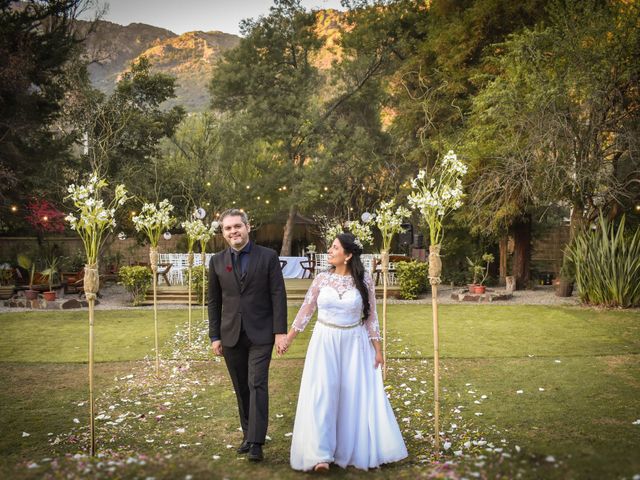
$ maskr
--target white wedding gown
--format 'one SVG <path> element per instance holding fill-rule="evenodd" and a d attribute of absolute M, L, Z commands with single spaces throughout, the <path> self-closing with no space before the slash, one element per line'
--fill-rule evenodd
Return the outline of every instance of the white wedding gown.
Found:
<path fill-rule="evenodd" d="M 308 471 L 320 462 L 335 463 L 344 468 L 350 465 L 364 470 L 405 458 L 408 454 L 398 425 L 384 389 L 381 368 L 374 369 L 375 351 L 370 339 L 380 339 L 379 323 L 377 318 L 374 287 L 369 275 L 365 273 L 365 283 L 369 292 L 370 314 L 362 324 L 362 298 L 351 277 L 324 272 L 315 278 L 293 323 L 293 329 L 303 331 L 317 308 L 318 318 L 309 344 L 304 366 L 293 432 L 290 462 L 293 469 Z"/>

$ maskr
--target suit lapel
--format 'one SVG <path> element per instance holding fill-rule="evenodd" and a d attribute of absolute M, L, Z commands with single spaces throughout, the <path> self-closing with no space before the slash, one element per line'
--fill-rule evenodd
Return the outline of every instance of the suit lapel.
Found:
<path fill-rule="evenodd" d="M 241 284 L 239 279 L 235 273 L 233 267 L 232 250 L 230 246 L 226 250 L 224 254 L 224 261 L 225 267 L 224 274 L 229 276 L 236 285 L 239 291 L 241 291 Z"/>

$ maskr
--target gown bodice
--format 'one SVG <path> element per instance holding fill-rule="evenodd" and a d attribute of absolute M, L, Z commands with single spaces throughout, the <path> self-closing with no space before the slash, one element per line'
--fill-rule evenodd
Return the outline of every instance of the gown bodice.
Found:
<path fill-rule="evenodd" d="M 362 323 L 367 330 L 370 339 L 380 340 L 379 324 L 376 311 L 375 290 L 371 277 L 366 273 L 364 277 L 364 283 L 369 295 L 369 313 L 366 319 L 362 320 L 363 305 L 362 296 L 357 288 L 351 275 L 341 275 L 329 272 L 322 272 L 316 276 L 293 323 L 293 328 L 299 332 L 303 331 L 317 309 L 318 313 L 318 321 L 341 327 L 349 327 Z"/>

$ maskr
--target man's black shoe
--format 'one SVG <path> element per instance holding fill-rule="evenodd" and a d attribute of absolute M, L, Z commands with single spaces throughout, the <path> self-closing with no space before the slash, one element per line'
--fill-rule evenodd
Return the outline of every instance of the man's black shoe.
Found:
<path fill-rule="evenodd" d="M 257 462 L 263 460 L 263 458 L 262 445 L 256 443 L 252 443 L 249 450 L 247 457 L 248 460 Z"/>
<path fill-rule="evenodd" d="M 251 445 L 251 443 L 246 440 L 244 440 L 241 445 L 237 448 L 236 452 L 239 454 L 246 454 L 249 452 Z"/>

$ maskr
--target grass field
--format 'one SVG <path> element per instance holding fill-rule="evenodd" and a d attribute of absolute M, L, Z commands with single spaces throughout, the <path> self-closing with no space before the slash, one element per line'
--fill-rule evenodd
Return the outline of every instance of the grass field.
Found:
<path fill-rule="evenodd" d="M 469 305 L 441 305 L 441 368 L 443 441 L 450 445 L 441 456 L 433 452 L 431 310 L 425 305 L 392 305 L 389 309 L 389 353 L 388 392 L 409 449 L 410 459 L 369 473 L 334 468 L 329 476 L 344 478 L 630 478 L 640 473 L 640 317 L 639 311 L 602 311 L 572 307 Z M 0 358 L 1 362 L 0 474 L 1 478 L 148 478 L 301 478 L 288 467 L 288 451 L 300 376 L 310 329 L 300 336 L 286 357 L 274 359 L 271 371 L 270 440 L 265 447 L 266 461 L 256 466 L 235 455 L 233 447 L 241 441 L 233 392 L 223 363 L 213 361 L 208 354 L 204 326 L 194 312 L 194 346 L 186 347 L 186 310 L 159 310 L 163 365 L 160 379 L 154 378 L 152 364 L 144 356 L 153 356 L 153 321 L 151 311 L 98 311 L 96 316 L 97 434 L 100 458 L 91 462 L 84 454 L 87 445 L 86 312 L 37 312 L 1 314 Z"/>

